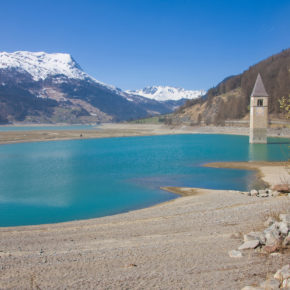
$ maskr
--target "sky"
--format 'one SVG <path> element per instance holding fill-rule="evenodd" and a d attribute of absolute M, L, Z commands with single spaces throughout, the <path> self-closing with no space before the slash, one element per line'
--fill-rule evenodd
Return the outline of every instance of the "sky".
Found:
<path fill-rule="evenodd" d="M 70 53 L 85 71 L 96 79 L 123 89 L 137 89 L 154 85 L 166 85 L 191 89 L 209 89 L 230 75 L 239 74 L 252 65 L 282 50 L 290 47 L 290 0 L 138 0 L 0 0 L 0 51 L 12 52 L 20 50 Z"/>

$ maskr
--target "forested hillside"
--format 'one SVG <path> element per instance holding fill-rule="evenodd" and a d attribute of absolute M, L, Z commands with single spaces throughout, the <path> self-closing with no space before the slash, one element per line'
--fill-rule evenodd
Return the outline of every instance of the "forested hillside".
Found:
<path fill-rule="evenodd" d="M 246 117 L 249 111 L 250 95 L 259 72 L 261 74 L 265 87 L 269 95 L 269 111 L 272 116 L 279 117 L 280 109 L 278 100 L 282 97 L 290 95 L 290 49 L 286 49 L 280 53 L 272 56 L 250 67 L 240 75 L 230 76 L 208 91 L 205 97 L 197 100 L 190 100 L 175 113 L 174 119 L 177 121 L 189 121 L 196 123 L 203 121 L 208 124 L 212 123 L 221 124 L 228 119 L 240 119 Z"/>

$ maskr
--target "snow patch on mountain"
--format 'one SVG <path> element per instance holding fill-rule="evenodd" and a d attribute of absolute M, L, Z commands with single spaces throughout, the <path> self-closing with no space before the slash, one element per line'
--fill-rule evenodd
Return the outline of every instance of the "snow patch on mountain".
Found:
<path fill-rule="evenodd" d="M 59 75 L 64 75 L 69 78 L 78 79 L 85 79 L 89 77 L 81 68 L 71 56 L 70 54 L 62 53 L 53 53 L 49 54 L 44 52 L 17 51 L 12 53 L 0 52 L 0 69 L 11 68 L 19 69 L 25 71 L 31 75 L 35 81 L 42 80 L 46 79 L 48 76 Z"/>
<path fill-rule="evenodd" d="M 0 69 L 7 69 L 11 68 L 15 69 L 19 71 L 24 71 L 30 74 L 35 81 L 44 80 L 48 77 L 61 75 L 66 77 L 70 79 L 90 80 L 113 91 L 122 95 L 123 97 L 124 93 L 114 86 L 106 84 L 97 80 L 85 73 L 77 62 L 73 58 L 70 54 L 64 53 L 53 53 L 39 52 L 19 51 L 10 53 L 6 52 L 0 52 Z M 55 78 L 53 82 L 62 82 L 62 80 Z"/>
<path fill-rule="evenodd" d="M 144 89 L 138 90 L 127 90 L 126 92 L 129 94 L 139 95 L 148 98 L 153 99 L 159 101 L 175 100 L 186 99 L 194 99 L 199 97 L 205 94 L 207 92 L 203 90 L 186 90 L 182 88 L 179 88 L 167 86 L 152 86 L 150 87 L 145 87 Z"/>

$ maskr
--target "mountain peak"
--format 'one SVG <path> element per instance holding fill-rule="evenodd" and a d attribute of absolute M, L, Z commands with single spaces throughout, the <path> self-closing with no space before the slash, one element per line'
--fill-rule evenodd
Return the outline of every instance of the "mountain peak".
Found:
<path fill-rule="evenodd" d="M 19 51 L 10 53 L 6 52 L 0 52 L 0 69 L 10 68 L 14 68 L 23 71 L 25 71 L 31 75 L 35 81 L 43 80 L 50 76 L 63 75 L 69 78 L 78 79 L 84 79 L 89 77 L 81 68 L 71 55 L 66 53 L 51 53 L 39 52 Z"/>
<path fill-rule="evenodd" d="M 147 98 L 154 99 L 160 101 L 174 100 L 187 99 L 192 99 L 197 98 L 205 94 L 205 90 L 186 90 L 182 88 L 173 87 L 169 86 L 149 86 L 139 90 L 133 90 L 125 91 L 130 94 L 140 95 Z"/>

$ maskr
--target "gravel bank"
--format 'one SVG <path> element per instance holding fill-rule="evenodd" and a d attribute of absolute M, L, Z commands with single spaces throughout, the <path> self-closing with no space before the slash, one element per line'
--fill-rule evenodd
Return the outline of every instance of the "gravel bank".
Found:
<path fill-rule="evenodd" d="M 184 197 L 153 207 L 118 215 L 96 219 L 49 225 L 8 228 L 0 228 L 0 288 L 26 289 L 34 287 L 40 289 L 205 289 L 240 289 L 245 285 L 249 285 L 265 280 L 267 274 L 283 266 L 289 259 L 289 254 L 278 256 L 263 255 L 249 251 L 243 258 L 235 259 L 229 257 L 228 251 L 236 248 L 242 243 L 242 234 L 262 228 L 266 217 L 290 210 L 290 201 L 288 197 L 265 199 L 245 196 L 233 191 L 220 191 L 196 189 L 199 194 Z"/>
<path fill-rule="evenodd" d="M 44 130 L 22 131 L 6 131 L 0 132 L 0 144 L 6 144 L 27 142 L 44 141 L 66 140 L 75 139 L 105 138 L 112 137 L 135 136 L 163 135 L 176 134 L 224 134 L 245 135 L 249 135 L 249 128 L 245 127 L 232 127 L 196 126 L 170 126 L 154 124 L 117 124 L 103 124 L 97 127 L 96 130 Z M 275 137 L 290 137 L 290 128 L 285 128 L 281 129 L 268 129 L 268 136 Z"/>

